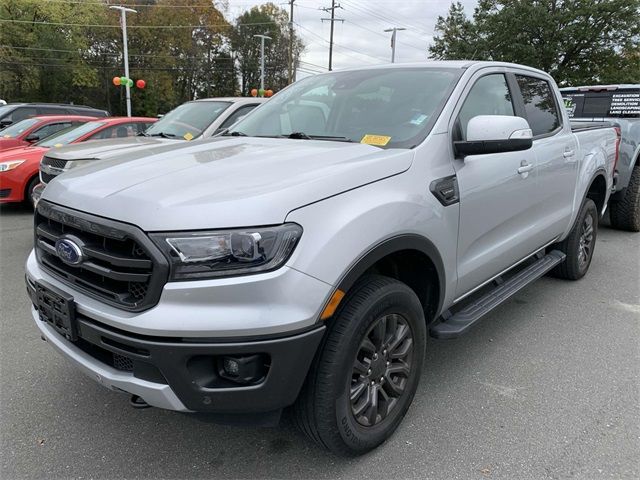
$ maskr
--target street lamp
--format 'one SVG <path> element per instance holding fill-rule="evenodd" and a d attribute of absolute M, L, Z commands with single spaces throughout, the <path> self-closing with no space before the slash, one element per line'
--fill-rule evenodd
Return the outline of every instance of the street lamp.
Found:
<path fill-rule="evenodd" d="M 138 13 L 133 9 L 122 6 L 111 6 L 108 8 L 112 9 L 119 10 L 121 15 L 120 23 L 122 28 L 123 36 L 123 47 L 125 76 L 128 80 L 129 76 L 128 53 L 127 31 L 126 16 L 126 12 Z M 131 118 L 131 103 L 129 82 L 127 82 L 125 86 L 126 92 L 126 98 L 127 116 Z"/>
<path fill-rule="evenodd" d="M 391 41 L 392 55 L 391 59 L 391 63 L 395 63 L 395 58 L 396 36 L 396 32 L 399 31 L 406 30 L 406 28 L 401 28 L 396 27 L 384 30 L 384 32 L 392 32 Z"/>
<path fill-rule="evenodd" d="M 272 38 L 266 35 L 265 35 L 255 34 L 257 35 L 253 35 L 253 37 L 257 37 L 261 39 L 261 78 L 260 83 L 261 83 L 260 87 L 263 91 L 264 89 L 264 52 L 265 40 L 272 40 Z"/>

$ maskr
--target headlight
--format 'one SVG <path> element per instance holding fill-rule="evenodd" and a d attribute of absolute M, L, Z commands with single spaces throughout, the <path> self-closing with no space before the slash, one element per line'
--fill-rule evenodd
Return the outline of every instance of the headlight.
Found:
<path fill-rule="evenodd" d="M 3 172 L 15 169 L 16 168 L 20 165 L 26 161 L 27 160 L 10 160 L 12 161 L 0 162 L 0 172 Z"/>
<path fill-rule="evenodd" d="M 203 279 L 263 272 L 276 269 L 283 265 L 292 253 L 302 234 L 302 228 L 294 222 L 278 226 L 218 231 L 150 234 L 151 238 L 170 260 L 172 280 Z"/>
<path fill-rule="evenodd" d="M 81 160 L 75 160 L 66 162 L 64 169 L 65 171 L 85 165 L 94 161 L 93 159 L 85 159 Z"/>

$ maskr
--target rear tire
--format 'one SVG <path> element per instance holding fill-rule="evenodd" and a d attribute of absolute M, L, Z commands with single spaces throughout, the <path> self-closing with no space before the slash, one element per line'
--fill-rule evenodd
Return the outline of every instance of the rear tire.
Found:
<path fill-rule="evenodd" d="M 362 454 L 375 448 L 391 436 L 402 420 L 412 401 L 421 375 L 426 342 L 426 326 L 422 307 L 416 295 L 407 285 L 390 278 L 376 275 L 365 277 L 355 285 L 343 303 L 334 319 L 314 361 L 302 391 L 294 407 L 294 418 L 299 427 L 309 438 L 339 455 L 351 456 Z"/>
<path fill-rule="evenodd" d="M 640 165 L 636 165 L 632 172 L 629 184 L 621 200 L 609 204 L 611 225 L 617 229 L 635 232 L 640 232 Z"/>
<path fill-rule="evenodd" d="M 559 250 L 565 253 L 566 257 L 565 261 L 556 267 L 551 273 L 557 277 L 572 280 L 577 280 L 583 277 L 588 270 L 592 259 L 596 241 L 599 217 L 597 208 L 593 200 L 586 198 L 580 210 L 573 228 L 565 240 L 551 247 L 550 250 Z"/>

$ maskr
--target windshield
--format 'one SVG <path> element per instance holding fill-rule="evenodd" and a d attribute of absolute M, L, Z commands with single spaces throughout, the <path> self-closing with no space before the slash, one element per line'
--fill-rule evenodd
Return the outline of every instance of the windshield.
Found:
<path fill-rule="evenodd" d="M 319 75 L 301 80 L 277 95 L 259 109 L 234 125 L 227 134 L 266 137 L 317 138 L 324 140 L 334 140 L 358 142 L 389 148 L 412 148 L 423 140 L 429 132 L 462 71 L 458 69 L 430 68 L 411 68 L 407 67 L 338 72 Z"/>
<path fill-rule="evenodd" d="M 0 118 L 1 118 L 6 114 L 12 111 L 15 107 L 14 105 L 0 105 Z"/>
<path fill-rule="evenodd" d="M 0 133 L 0 138 L 15 138 L 21 134 L 39 121 L 39 120 L 32 118 L 23 120 L 11 125 L 4 129 Z"/>
<path fill-rule="evenodd" d="M 145 135 L 154 136 L 163 136 L 190 140 L 199 136 L 210 125 L 218 118 L 220 114 L 230 106 L 231 102 L 211 101 L 199 101 L 195 102 L 189 102 L 179 106 L 165 115 L 145 131 Z"/>
<path fill-rule="evenodd" d="M 74 142 L 81 137 L 101 127 L 107 123 L 105 122 L 88 122 L 79 126 L 71 127 L 55 134 L 36 144 L 37 146 L 48 147 L 66 145 Z"/>

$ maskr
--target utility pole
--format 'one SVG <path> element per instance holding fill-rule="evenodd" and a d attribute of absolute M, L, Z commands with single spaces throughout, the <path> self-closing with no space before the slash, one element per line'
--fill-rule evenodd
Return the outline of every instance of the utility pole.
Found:
<path fill-rule="evenodd" d="M 290 0 L 290 10 L 289 33 L 289 43 L 288 74 L 288 84 L 292 84 L 294 80 L 293 59 L 293 37 L 294 31 L 293 27 L 294 5 L 295 0 Z"/>
<path fill-rule="evenodd" d="M 268 36 L 264 35 L 253 35 L 253 37 L 257 37 L 261 39 L 261 76 L 260 80 L 261 84 L 260 87 L 263 91 L 264 89 L 264 52 L 265 40 L 271 40 L 272 38 Z"/>
<path fill-rule="evenodd" d="M 128 49 L 126 14 L 128 12 L 137 13 L 137 11 L 133 9 L 122 6 L 111 6 L 108 8 L 120 11 L 120 21 L 122 29 L 123 39 L 123 53 L 124 61 L 125 77 L 129 79 Z M 131 118 L 131 106 L 130 87 L 128 81 L 125 86 L 126 92 L 126 100 L 127 116 Z"/>
<path fill-rule="evenodd" d="M 393 28 L 385 29 L 384 32 L 392 32 L 391 41 L 392 56 L 391 57 L 391 63 L 395 63 L 395 59 L 396 39 L 396 32 L 399 31 L 406 30 L 406 28 L 396 27 Z"/>
<path fill-rule="evenodd" d="M 330 30 L 330 38 L 329 57 L 329 61 L 328 70 L 332 72 L 332 59 L 333 47 L 334 25 L 335 21 L 344 22 L 344 19 L 335 19 L 335 9 L 342 8 L 339 3 L 336 6 L 335 0 L 332 0 L 332 4 L 331 8 L 327 7 L 321 9 L 326 12 L 331 12 L 331 19 L 323 18 L 321 20 L 322 22 L 327 21 L 331 21 Z"/>

